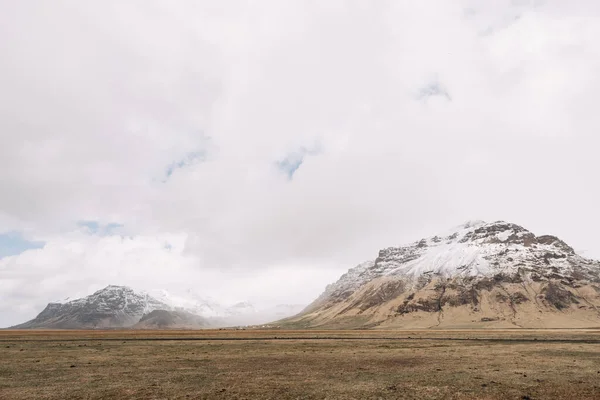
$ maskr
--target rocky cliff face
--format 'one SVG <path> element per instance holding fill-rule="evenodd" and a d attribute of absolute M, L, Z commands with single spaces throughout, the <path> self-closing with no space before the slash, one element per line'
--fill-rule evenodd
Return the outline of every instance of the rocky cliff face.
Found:
<path fill-rule="evenodd" d="M 580 256 L 566 243 L 554 236 L 537 236 L 519 225 L 503 222 L 487 223 L 478 221 L 465 224 L 450 233 L 421 240 L 406 246 L 382 249 L 375 260 L 363 263 L 350 270 L 335 283 L 327 287 L 324 293 L 301 314 L 283 322 L 295 326 L 409 328 L 454 327 L 577 327 L 600 326 L 600 263 Z"/>

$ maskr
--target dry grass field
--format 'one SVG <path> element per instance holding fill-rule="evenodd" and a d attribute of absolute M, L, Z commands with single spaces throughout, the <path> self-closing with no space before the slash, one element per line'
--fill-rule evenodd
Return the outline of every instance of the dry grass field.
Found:
<path fill-rule="evenodd" d="M 413 331 L 255 331 L 212 330 L 196 331 L 0 331 L 0 399 L 600 399 L 600 330 Z"/>

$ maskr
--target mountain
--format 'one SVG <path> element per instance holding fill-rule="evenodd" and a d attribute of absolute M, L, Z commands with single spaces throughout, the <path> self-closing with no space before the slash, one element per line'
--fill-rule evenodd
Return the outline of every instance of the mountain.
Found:
<path fill-rule="evenodd" d="M 181 294 L 173 294 L 165 290 L 136 291 L 128 287 L 111 285 L 84 298 L 51 303 L 34 319 L 13 327 L 15 329 L 104 329 L 117 328 L 162 329 L 221 327 L 264 323 L 296 314 L 301 309 L 291 306 L 270 308 L 258 311 L 250 302 L 242 302 L 226 307 L 199 295 L 190 289 Z"/>
<path fill-rule="evenodd" d="M 134 329 L 199 329 L 208 327 L 210 323 L 206 318 L 184 311 L 155 310 L 147 314 L 143 315 L 139 322 L 132 327 Z"/>
<path fill-rule="evenodd" d="M 600 327 L 600 263 L 577 255 L 571 247 L 555 236 L 537 236 L 519 225 L 501 221 L 492 223 L 477 221 L 460 226 L 448 234 L 426 238 L 403 247 L 392 247 L 381 250 L 375 260 L 365 262 L 351 269 L 336 282 L 328 286 L 323 294 L 298 315 L 278 322 L 283 327 L 310 328 L 446 328 L 501 327 L 554 328 Z"/>
<path fill-rule="evenodd" d="M 85 329 L 108 328 L 120 328 L 133 326 L 141 319 L 143 315 L 159 309 L 171 311 L 172 307 L 144 293 L 139 293 L 127 287 L 111 285 L 86 297 L 62 303 L 51 303 L 34 319 L 22 324 L 12 327 L 16 329 L 42 328 L 51 329 Z"/>

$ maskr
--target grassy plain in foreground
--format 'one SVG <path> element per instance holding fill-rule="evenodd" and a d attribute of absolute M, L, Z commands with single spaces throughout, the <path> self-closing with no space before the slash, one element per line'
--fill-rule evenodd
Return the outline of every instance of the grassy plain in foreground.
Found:
<path fill-rule="evenodd" d="M 310 331 L 208 330 L 195 331 L 0 331 L 0 399 L 316 399 L 600 399 L 600 330 L 396 331 Z"/>

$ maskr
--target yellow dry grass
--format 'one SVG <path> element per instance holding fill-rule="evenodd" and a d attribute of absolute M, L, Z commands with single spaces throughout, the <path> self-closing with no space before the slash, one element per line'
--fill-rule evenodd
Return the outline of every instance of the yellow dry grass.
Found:
<path fill-rule="evenodd" d="M 0 399 L 409 399 L 600 399 L 600 331 L 596 330 L 376 331 L 311 331 L 210 330 L 196 331 L 0 331 Z"/>

